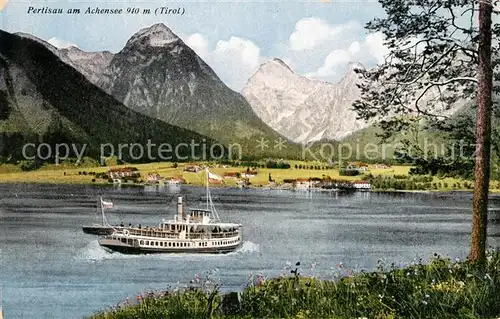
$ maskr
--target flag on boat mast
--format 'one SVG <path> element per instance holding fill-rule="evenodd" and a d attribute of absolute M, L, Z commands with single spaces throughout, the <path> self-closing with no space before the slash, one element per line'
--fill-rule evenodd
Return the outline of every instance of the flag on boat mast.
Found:
<path fill-rule="evenodd" d="M 101 197 L 101 203 L 102 207 L 106 209 L 110 209 L 113 208 L 113 203 L 111 202 L 103 201 Z"/>
<path fill-rule="evenodd" d="M 222 183 L 223 180 L 222 177 L 219 176 L 215 174 L 210 172 L 207 167 L 207 174 L 209 183 L 213 183 L 218 184 Z"/>

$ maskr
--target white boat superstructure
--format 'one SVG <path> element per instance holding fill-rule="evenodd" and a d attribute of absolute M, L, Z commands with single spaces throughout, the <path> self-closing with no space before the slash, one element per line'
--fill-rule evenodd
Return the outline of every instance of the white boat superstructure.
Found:
<path fill-rule="evenodd" d="M 203 209 L 185 209 L 182 195 L 177 198 L 177 212 L 173 220 L 164 220 L 156 227 L 129 227 L 125 229 L 116 231 L 109 235 L 98 240 L 101 246 L 112 251 L 137 254 L 144 253 L 178 253 L 182 252 L 205 253 L 226 253 L 238 249 L 242 244 L 242 225 L 235 223 L 222 223 L 212 202 L 208 185 L 208 169 L 207 172 L 207 207 Z"/>

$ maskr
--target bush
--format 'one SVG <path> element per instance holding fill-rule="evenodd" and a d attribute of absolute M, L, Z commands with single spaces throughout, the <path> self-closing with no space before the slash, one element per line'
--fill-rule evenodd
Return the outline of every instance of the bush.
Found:
<path fill-rule="evenodd" d="M 288 169 L 292 166 L 291 165 L 285 162 L 268 161 L 265 166 L 266 168 L 279 169 Z"/>
<path fill-rule="evenodd" d="M 409 177 L 406 175 L 394 175 L 392 176 L 396 179 L 406 179 Z"/>
<path fill-rule="evenodd" d="M 35 170 L 41 167 L 42 165 L 43 164 L 35 160 L 25 160 L 27 161 L 22 161 L 20 167 L 22 171 L 30 171 Z"/>
<path fill-rule="evenodd" d="M 342 169 L 340 170 L 339 171 L 339 175 L 342 176 L 355 176 L 360 175 L 360 174 L 359 170 L 347 169 Z"/>

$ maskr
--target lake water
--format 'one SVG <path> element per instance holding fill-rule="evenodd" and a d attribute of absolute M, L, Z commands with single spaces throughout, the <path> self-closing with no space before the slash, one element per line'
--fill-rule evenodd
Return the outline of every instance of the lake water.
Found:
<path fill-rule="evenodd" d="M 0 277 L 5 318 L 82 318 L 145 291 L 185 285 L 198 274 L 202 276 L 215 269 L 212 279 L 220 282 L 225 290 L 240 290 L 245 287 L 250 273 L 273 277 L 289 271 L 284 269 L 288 263 L 301 262 L 301 274 L 332 278 L 338 273 L 337 265 L 342 262 L 348 269 L 375 269 L 378 260 L 404 265 L 421 258 L 426 259 L 437 253 L 455 258 L 465 258 L 468 252 L 471 223 L 471 194 L 350 193 L 312 193 L 268 190 L 234 189 L 213 189 L 212 194 L 222 220 L 243 223 L 245 243 L 240 251 L 226 255 L 149 255 L 135 256 L 107 253 L 100 248 L 94 236 L 81 232 L 81 225 L 96 222 L 98 197 L 114 202 L 115 207 L 106 214 L 111 223 L 156 224 L 163 218 L 170 218 L 175 212 L 176 195 L 183 194 L 190 206 L 202 206 L 203 188 L 123 188 L 63 185 L 0 185 Z M 491 198 L 491 216 L 500 210 L 500 198 Z M 489 245 L 496 246 L 497 233 L 493 224 L 490 230 Z M 315 269 L 311 269 L 311 263 L 316 263 Z"/>

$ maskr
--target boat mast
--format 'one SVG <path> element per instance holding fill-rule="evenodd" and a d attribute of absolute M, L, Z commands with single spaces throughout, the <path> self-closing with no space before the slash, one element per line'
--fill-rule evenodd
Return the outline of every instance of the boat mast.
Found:
<path fill-rule="evenodd" d="M 208 167 L 207 166 L 205 170 L 206 174 L 205 175 L 206 179 L 206 208 L 208 211 L 209 207 L 209 198 L 210 194 L 209 189 L 209 172 Z"/>
<path fill-rule="evenodd" d="M 102 202 L 102 195 L 100 198 L 100 204 L 102 219 L 102 225 L 105 226 L 105 220 L 103 207 Z"/>
<path fill-rule="evenodd" d="M 209 210 L 212 212 L 212 216 L 215 221 L 220 222 L 220 217 L 219 217 L 211 198 L 211 196 L 209 188 L 209 170 L 207 166 L 206 171 L 206 194 L 207 200 L 206 202 L 207 206 L 207 210 Z"/>
<path fill-rule="evenodd" d="M 100 198 L 100 203 L 102 218 L 102 225 L 105 226 L 109 226 L 108 222 L 107 221 L 105 216 L 103 203 L 102 196 Z"/>
<path fill-rule="evenodd" d="M 3 319 L 3 294 L 2 292 L 3 286 L 4 285 L 0 284 L 0 319 Z"/>

